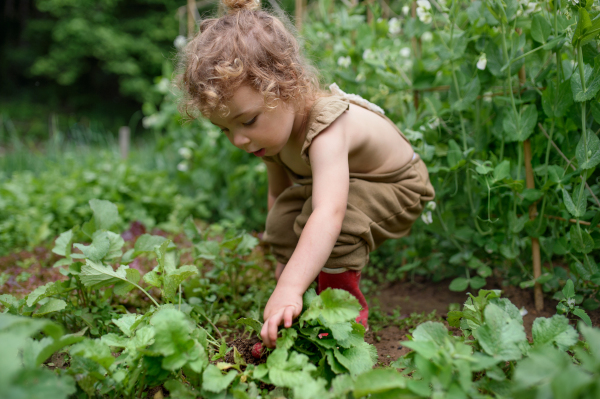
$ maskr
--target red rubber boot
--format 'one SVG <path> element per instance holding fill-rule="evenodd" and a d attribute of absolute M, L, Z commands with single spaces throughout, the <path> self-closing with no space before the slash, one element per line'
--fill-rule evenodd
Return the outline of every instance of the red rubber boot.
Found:
<path fill-rule="evenodd" d="M 362 308 L 356 320 L 357 323 L 361 323 L 368 331 L 368 306 L 365 298 L 359 288 L 359 284 L 361 276 L 361 272 L 359 271 L 349 270 L 342 273 L 336 274 L 329 274 L 324 272 L 320 272 L 317 278 L 317 293 L 319 294 L 327 288 L 331 288 L 342 289 L 348 292 L 357 298 Z"/>

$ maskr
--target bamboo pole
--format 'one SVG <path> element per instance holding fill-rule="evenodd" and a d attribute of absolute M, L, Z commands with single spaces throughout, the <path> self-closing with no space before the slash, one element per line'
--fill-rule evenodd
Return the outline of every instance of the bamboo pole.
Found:
<path fill-rule="evenodd" d="M 420 40 L 415 37 L 411 37 L 411 42 L 413 50 L 413 58 L 418 59 L 420 58 Z M 419 104 L 419 90 L 413 90 L 413 104 L 416 112 L 418 112 Z M 411 16 L 414 20 L 416 17 L 416 12 L 417 4 L 414 0 L 411 5 Z M 414 82 L 414 72 L 412 78 Z"/>
<path fill-rule="evenodd" d="M 196 25 L 195 23 L 194 12 L 196 9 L 196 4 L 195 0 L 187 0 L 187 31 L 188 39 L 191 39 L 195 33 L 195 29 Z"/>
<path fill-rule="evenodd" d="M 526 173 L 526 185 L 529 190 L 535 188 L 533 169 L 531 163 L 532 156 L 530 139 L 523 142 Z M 539 239 L 536 237 L 531 237 L 532 251 L 533 273 L 535 280 L 541 276 L 541 260 Z M 534 286 L 534 295 L 535 307 L 538 312 L 543 310 L 544 306 L 544 302 L 541 284 L 540 285 L 537 281 Z M 537 204 L 533 203 L 529 208 L 529 216 L 530 220 L 535 220 L 537 213 Z"/>
<path fill-rule="evenodd" d="M 301 32 L 302 24 L 302 19 L 304 11 L 305 5 L 305 0 L 295 0 L 295 15 L 296 29 Z"/>

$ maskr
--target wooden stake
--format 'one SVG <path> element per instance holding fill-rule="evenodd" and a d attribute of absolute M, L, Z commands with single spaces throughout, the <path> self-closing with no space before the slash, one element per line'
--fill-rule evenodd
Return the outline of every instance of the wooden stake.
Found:
<path fill-rule="evenodd" d="M 531 162 L 532 156 L 530 139 L 524 141 L 523 145 L 524 147 L 524 152 L 526 172 L 526 185 L 529 190 L 535 188 L 534 176 Z M 531 237 L 532 245 L 532 251 L 533 273 L 535 280 L 541 276 L 541 260 L 539 239 L 535 237 Z M 534 286 L 534 295 L 535 307 L 538 312 L 543 310 L 544 306 L 544 302 L 541 284 L 536 282 Z M 537 213 L 537 204 L 535 203 L 529 207 L 529 216 L 530 220 L 535 220 Z"/>
<path fill-rule="evenodd" d="M 121 156 L 122 157 L 120 158 L 124 160 L 128 158 L 128 156 L 130 145 L 130 128 L 126 126 L 123 126 L 119 128 L 119 144 Z"/>
<path fill-rule="evenodd" d="M 295 0 L 295 16 L 296 28 L 299 32 L 300 31 L 302 27 L 302 18 L 304 10 L 304 0 Z"/>
<path fill-rule="evenodd" d="M 196 9 L 196 4 L 195 0 L 187 0 L 187 29 L 188 39 L 192 38 L 195 33 L 196 28 L 195 30 L 196 25 L 194 16 L 194 12 Z"/>
<path fill-rule="evenodd" d="M 420 42 L 420 38 L 412 37 L 411 41 L 413 52 L 413 59 L 420 59 L 420 52 L 421 54 L 420 48 L 421 44 Z M 418 111 L 420 100 L 420 94 L 418 90 L 413 90 L 413 104 L 417 113 Z M 411 16 L 413 19 L 416 18 L 416 14 L 417 4 L 415 0 L 411 5 Z M 414 81 L 414 72 L 412 78 Z"/>

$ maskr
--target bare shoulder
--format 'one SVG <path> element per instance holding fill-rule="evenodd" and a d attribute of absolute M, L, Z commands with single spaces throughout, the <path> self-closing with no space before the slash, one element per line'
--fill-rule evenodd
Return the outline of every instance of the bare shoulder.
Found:
<path fill-rule="evenodd" d="M 361 173 L 386 173 L 394 171 L 407 164 L 412 158 L 414 152 L 410 144 L 401 136 L 396 127 L 391 124 L 388 120 L 377 113 L 357 105 L 351 103 L 348 111 L 343 114 L 328 128 L 340 133 L 335 133 L 343 136 L 347 143 L 350 172 Z"/>

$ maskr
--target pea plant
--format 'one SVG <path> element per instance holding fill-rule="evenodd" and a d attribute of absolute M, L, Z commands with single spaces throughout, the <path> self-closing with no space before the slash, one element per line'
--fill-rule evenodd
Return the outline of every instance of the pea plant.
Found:
<path fill-rule="evenodd" d="M 457 291 L 482 288 L 490 277 L 501 277 L 513 284 L 550 293 L 559 292 L 567 280 L 571 279 L 585 309 L 596 309 L 600 304 L 597 250 L 600 246 L 600 189 L 597 166 L 600 162 L 600 53 L 597 48 L 600 31 L 600 5 L 595 1 L 439 0 L 418 0 L 415 4 L 398 2 L 384 8 L 377 2 L 352 6 L 321 0 L 316 2 L 305 29 L 307 50 L 315 57 L 328 82 L 336 82 L 345 92 L 356 93 L 380 105 L 404 133 L 427 165 L 437 198 L 413 229 L 411 238 L 386 246 L 373 258 L 399 264 L 394 274 L 429 274 L 438 279 L 454 276 L 449 288 Z M 398 278 L 387 270 L 388 278 Z"/>

